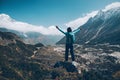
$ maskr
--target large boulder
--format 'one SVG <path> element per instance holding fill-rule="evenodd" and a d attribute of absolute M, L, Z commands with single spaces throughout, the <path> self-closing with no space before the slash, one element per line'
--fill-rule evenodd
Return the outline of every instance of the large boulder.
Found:
<path fill-rule="evenodd" d="M 64 61 L 59 61 L 55 63 L 54 68 L 58 68 L 61 67 L 65 68 L 67 72 L 79 72 L 79 69 L 78 71 L 77 65 L 76 65 L 72 62 L 65 62 L 67 61 L 63 62 Z"/>

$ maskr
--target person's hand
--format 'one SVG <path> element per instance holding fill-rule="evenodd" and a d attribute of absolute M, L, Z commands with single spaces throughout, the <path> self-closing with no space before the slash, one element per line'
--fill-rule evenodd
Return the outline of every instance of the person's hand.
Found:
<path fill-rule="evenodd" d="M 58 26 L 55 27 L 58 29 Z"/>

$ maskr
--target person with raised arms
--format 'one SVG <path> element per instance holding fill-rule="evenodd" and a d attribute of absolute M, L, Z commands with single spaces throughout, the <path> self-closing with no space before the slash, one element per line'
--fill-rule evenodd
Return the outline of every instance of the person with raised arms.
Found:
<path fill-rule="evenodd" d="M 81 30 L 80 28 L 76 29 L 77 30 L 72 31 L 71 27 L 69 27 L 67 28 L 67 32 L 65 32 L 62 30 L 57 26 L 56 27 L 57 29 L 64 34 L 65 34 L 66 38 L 65 51 L 65 61 L 68 61 L 68 56 L 69 50 L 70 48 L 70 52 L 72 59 L 72 61 L 75 61 L 74 53 L 73 49 L 73 45 L 75 41 L 75 35 L 74 34 Z"/>

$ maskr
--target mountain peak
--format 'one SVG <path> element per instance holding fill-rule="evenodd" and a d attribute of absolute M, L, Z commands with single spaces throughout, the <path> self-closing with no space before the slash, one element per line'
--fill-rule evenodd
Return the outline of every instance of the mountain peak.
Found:
<path fill-rule="evenodd" d="M 111 9 L 120 8 L 120 2 L 115 2 L 105 7 L 106 8 L 102 10 L 104 11 L 107 11 Z"/>
<path fill-rule="evenodd" d="M 108 19 L 113 16 L 118 15 L 119 15 L 120 11 L 120 6 L 116 6 L 114 7 L 113 5 L 113 8 L 107 8 L 97 11 L 99 12 L 95 15 L 97 16 L 94 16 L 94 20 L 99 19 L 103 20 L 104 22 L 107 18 Z"/>

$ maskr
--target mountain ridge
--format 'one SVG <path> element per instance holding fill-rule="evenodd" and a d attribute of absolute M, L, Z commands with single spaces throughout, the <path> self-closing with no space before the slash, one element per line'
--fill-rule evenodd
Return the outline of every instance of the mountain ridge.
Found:
<path fill-rule="evenodd" d="M 107 10 L 109 11 L 105 11 L 105 12 L 101 10 L 100 10 L 97 15 L 92 18 L 91 18 L 83 25 L 79 27 L 83 29 L 79 32 L 75 34 L 76 38 L 76 42 L 74 43 L 81 44 L 94 44 L 107 43 L 108 40 L 108 43 L 112 44 L 120 44 L 119 43 L 120 39 L 118 35 L 120 31 L 120 22 L 119 24 L 120 18 L 120 7 L 116 7 L 118 8 Z M 65 36 L 64 38 L 57 42 L 57 44 L 61 44 L 65 43 Z M 112 41 L 113 37 L 115 40 L 113 40 L 114 42 L 112 43 Z M 106 38 L 109 36 L 109 39 Z M 115 43 L 115 41 L 116 41 L 118 42 Z M 116 37 L 115 35 L 116 33 Z"/>

